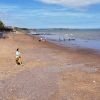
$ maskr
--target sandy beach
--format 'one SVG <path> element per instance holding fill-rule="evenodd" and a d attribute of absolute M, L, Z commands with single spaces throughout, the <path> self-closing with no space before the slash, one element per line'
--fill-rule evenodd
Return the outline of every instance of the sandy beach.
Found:
<path fill-rule="evenodd" d="M 100 55 L 98 54 L 93 53 L 93 51 L 88 49 L 67 48 L 50 43 L 46 41 L 46 42 L 43 41 L 39 42 L 37 37 L 33 37 L 21 32 L 16 32 L 16 34 L 11 33 L 7 34 L 8 38 L 4 39 L 0 39 L 0 48 L 1 46 L 0 55 L 0 100 L 100 100 Z M 16 65 L 15 60 L 15 53 L 17 48 L 19 48 L 23 59 L 23 64 L 21 65 Z"/>

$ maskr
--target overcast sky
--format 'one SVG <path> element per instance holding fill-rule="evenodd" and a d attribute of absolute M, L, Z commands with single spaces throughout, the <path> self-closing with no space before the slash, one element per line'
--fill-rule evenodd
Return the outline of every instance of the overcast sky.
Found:
<path fill-rule="evenodd" d="M 32 28 L 100 28 L 100 0 L 0 0 L 0 20 L 3 20 L 6 25 L 13 26 L 23 27 Z"/>

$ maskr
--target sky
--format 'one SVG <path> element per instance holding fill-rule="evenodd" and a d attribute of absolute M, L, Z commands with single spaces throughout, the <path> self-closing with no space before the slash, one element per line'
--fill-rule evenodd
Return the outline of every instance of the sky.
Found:
<path fill-rule="evenodd" d="M 16 27 L 33 28 L 100 28 L 100 0 L 0 0 L 0 20 L 1 20 L 6 24 L 4 25 Z"/>

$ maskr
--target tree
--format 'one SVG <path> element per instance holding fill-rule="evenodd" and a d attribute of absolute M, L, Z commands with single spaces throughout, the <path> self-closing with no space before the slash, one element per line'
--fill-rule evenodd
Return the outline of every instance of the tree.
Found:
<path fill-rule="evenodd" d="M 2 21 L 0 21 L 0 28 L 4 28 L 4 25 Z"/>

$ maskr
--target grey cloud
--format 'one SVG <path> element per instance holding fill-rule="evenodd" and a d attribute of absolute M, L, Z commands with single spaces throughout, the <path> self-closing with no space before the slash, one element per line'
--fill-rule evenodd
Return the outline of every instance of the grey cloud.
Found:
<path fill-rule="evenodd" d="M 75 8 L 79 7 L 82 7 L 94 4 L 100 3 L 100 0 L 37 0 L 39 1 L 50 4 L 56 4 L 63 5 L 71 7 L 77 7 Z"/>

